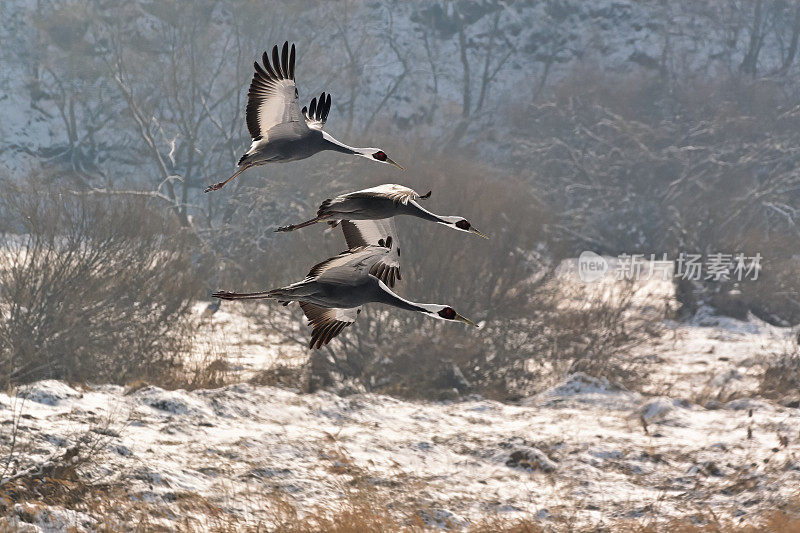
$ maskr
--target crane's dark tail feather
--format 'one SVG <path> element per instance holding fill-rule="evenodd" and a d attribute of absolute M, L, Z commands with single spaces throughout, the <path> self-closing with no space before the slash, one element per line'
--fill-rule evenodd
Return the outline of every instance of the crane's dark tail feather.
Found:
<path fill-rule="evenodd" d="M 252 166 L 252 164 L 245 163 L 244 166 L 241 166 L 232 176 L 225 180 L 209 186 L 204 189 L 205 193 L 218 190 L 224 187 L 227 183 L 231 181 L 243 172 Z M 242 161 L 244 160 L 244 156 L 239 164 L 242 165 Z"/>
<path fill-rule="evenodd" d="M 432 194 L 432 190 L 430 190 L 424 195 L 420 196 L 420 199 L 426 199 L 430 198 Z"/>
<path fill-rule="evenodd" d="M 275 291 L 267 291 L 248 293 L 238 293 L 227 291 L 217 291 L 212 294 L 213 297 L 223 300 L 235 300 L 258 299 L 271 299 L 275 297 Z"/>

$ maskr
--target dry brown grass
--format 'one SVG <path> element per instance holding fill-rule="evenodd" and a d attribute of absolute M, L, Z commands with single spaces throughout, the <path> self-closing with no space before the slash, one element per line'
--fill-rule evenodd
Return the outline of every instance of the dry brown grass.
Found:
<path fill-rule="evenodd" d="M 232 369 L 230 361 L 223 349 L 216 345 L 206 346 L 199 346 L 195 343 L 189 345 L 189 350 L 183 356 L 183 362 L 180 366 L 154 378 L 150 383 L 168 389 L 181 389 L 190 390 L 219 388 L 235 380 L 235 373 Z"/>
<path fill-rule="evenodd" d="M 759 386 L 759 393 L 768 398 L 779 399 L 800 400 L 800 354 L 800 346 L 795 346 L 788 349 L 783 353 L 767 361 Z"/>
<path fill-rule="evenodd" d="M 304 390 L 307 388 L 307 371 L 301 366 L 281 364 L 279 363 L 258 372 L 249 380 L 253 385 L 268 386 L 279 386 Z"/>
<path fill-rule="evenodd" d="M 760 533 L 764 532 L 777 533 L 800 533 L 800 500 L 793 505 L 783 509 L 770 510 L 745 523 L 738 523 L 732 520 L 719 519 L 708 513 L 693 518 L 684 518 L 672 520 L 659 524 L 637 523 L 621 523 L 613 530 L 629 533 L 659 533 L 663 532 L 676 533 Z"/>
<path fill-rule="evenodd" d="M 234 514 L 228 506 L 190 492 L 175 492 L 169 503 L 141 500 L 118 486 L 87 484 L 79 480 L 48 478 L 37 482 L 25 481 L 0 491 L 0 514 L 7 516 L 13 514 L 24 522 L 35 522 L 38 514 L 53 505 L 87 513 L 101 520 L 100 531 L 181 531 L 190 532 L 277 531 L 289 533 L 418 533 L 438 531 L 443 529 L 426 522 L 420 508 L 402 506 L 388 494 L 377 491 L 358 481 L 353 481 L 343 500 L 334 507 L 321 507 L 301 512 L 295 504 L 275 492 L 251 495 L 252 501 L 267 518 L 255 522 Z M 557 517 L 544 521 L 534 518 L 510 518 L 495 516 L 475 521 L 468 526 L 444 523 L 445 530 L 466 531 L 470 533 L 520 533 L 609 531 L 627 533 L 800 533 L 800 506 L 795 504 L 765 512 L 742 523 L 727 519 L 719 519 L 708 513 L 668 520 L 643 519 L 638 521 L 627 520 L 586 525 L 575 524 L 573 517 Z M 27 504 L 22 512 L 12 513 L 12 506 L 7 502 L 23 502 Z M 18 530 L 0 519 L 0 532 Z"/>

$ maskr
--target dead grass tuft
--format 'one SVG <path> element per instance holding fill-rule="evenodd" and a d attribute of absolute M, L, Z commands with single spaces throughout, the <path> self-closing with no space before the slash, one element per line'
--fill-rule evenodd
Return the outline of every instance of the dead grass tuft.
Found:
<path fill-rule="evenodd" d="M 611 529 L 627 533 L 738 533 L 760 533 L 764 532 L 777 533 L 800 533 L 800 500 L 793 505 L 783 509 L 775 509 L 766 512 L 745 524 L 731 520 L 719 519 L 709 513 L 701 513 L 700 515 L 677 519 L 658 524 L 642 523 L 623 523 Z"/>
<path fill-rule="evenodd" d="M 269 368 L 260 371 L 250 379 L 250 383 L 261 386 L 278 386 L 292 388 L 301 390 L 305 390 L 307 379 L 307 373 L 303 367 L 281 364 L 277 364 Z"/>
<path fill-rule="evenodd" d="M 789 401 L 800 401 L 800 346 L 794 346 L 783 353 L 768 361 L 760 380 L 759 393 L 765 397 L 773 399 L 785 399 Z"/>

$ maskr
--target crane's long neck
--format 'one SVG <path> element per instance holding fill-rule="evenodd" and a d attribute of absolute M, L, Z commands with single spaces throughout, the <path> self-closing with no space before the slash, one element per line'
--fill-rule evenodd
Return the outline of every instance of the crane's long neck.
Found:
<path fill-rule="evenodd" d="M 404 210 L 405 214 L 417 217 L 426 220 L 446 224 L 450 223 L 442 217 L 427 210 L 414 200 L 410 200 L 406 205 Z"/>
<path fill-rule="evenodd" d="M 426 308 L 429 304 L 416 303 L 405 299 L 397 295 L 388 287 L 382 281 L 378 280 L 377 302 L 389 305 L 405 310 L 417 312 L 429 313 L 432 311 Z"/>
<path fill-rule="evenodd" d="M 350 146 L 338 141 L 325 131 L 322 132 L 323 140 L 323 145 L 325 150 L 331 150 L 347 154 L 354 155 L 358 154 L 363 155 L 365 149 Z"/>

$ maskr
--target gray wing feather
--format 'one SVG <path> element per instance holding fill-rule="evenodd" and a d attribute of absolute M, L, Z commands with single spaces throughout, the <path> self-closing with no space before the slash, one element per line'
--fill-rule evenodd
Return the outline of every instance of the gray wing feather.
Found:
<path fill-rule="evenodd" d="M 388 250 L 370 268 L 370 273 L 391 287 L 395 285 L 396 280 L 401 280 L 399 259 L 400 255 L 400 250 L 395 223 L 393 218 L 372 220 L 342 220 L 341 225 L 346 242 L 349 248 L 372 246 L 382 247 Z"/>
<path fill-rule="evenodd" d="M 386 198 L 395 202 L 395 204 L 400 203 L 407 204 L 409 200 L 414 200 L 422 198 L 419 194 L 411 188 L 397 184 L 385 184 L 358 191 L 344 195 L 344 197 L 353 198 Z"/>
<path fill-rule="evenodd" d="M 361 276 L 366 276 L 371 273 L 376 264 L 382 262 L 389 253 L 389 249 L 381 246 L 362 246 L 345 251 L 312 267 L 306 279 L 315 279 L 329 283 L 347 285 L 355 285 Z"/>

